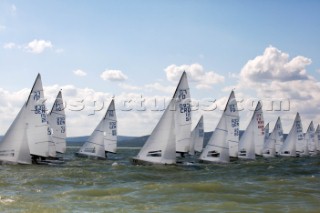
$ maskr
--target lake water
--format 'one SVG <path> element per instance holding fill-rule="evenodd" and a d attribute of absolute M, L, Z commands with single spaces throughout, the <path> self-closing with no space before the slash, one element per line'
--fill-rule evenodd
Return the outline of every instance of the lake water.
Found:
<path fill-rule="evenodd" d="M 79 147 L 69 147 L 65 158 L 69 160 L 65 164 L 56 166 L 34 165 L 0 165 L 0 212 L 131 212 L 283 212 L 320 212 L 320 156 L 309 158 L 287 158 L 259 159 L 255 161 L 240 161 L 224 165 L 152 166 L 134 166 L 130 164 L 129 159 L 137 154 L 139 150 L 126 148 L 118 150 L 118 154 L 105 161 L 85 159 L 74 157 L 73 153 L 77 151 Z"/>

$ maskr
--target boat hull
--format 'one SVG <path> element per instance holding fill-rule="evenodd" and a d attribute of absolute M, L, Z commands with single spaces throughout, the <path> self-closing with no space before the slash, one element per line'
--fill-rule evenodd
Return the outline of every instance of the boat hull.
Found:
<path fill-rule="evenodd" d="M 135 157 L 131 159 L 131 163 L 134 165 L 175 165 L 176 163 L 177 162 L 171 163 L 166 163 L 158 162 L 154 162 L 138 159 L 140 158 L 135 158 Z"/>
<path fill-rule="evenodd" d="M 97 160 L 106 160 L 106 157 L 102 157 L 94 155 L 89 155 L 77 152 L 76 154 L 75 152 L 75 156 L 82 158 L 87 158 Z"/>
<path fill-rule="evenodd" d="M 207 160 L 199 159 L 199 163 L 206 164 L 226 164 L 230 162 L 227 161 L 213 161 Z"/>

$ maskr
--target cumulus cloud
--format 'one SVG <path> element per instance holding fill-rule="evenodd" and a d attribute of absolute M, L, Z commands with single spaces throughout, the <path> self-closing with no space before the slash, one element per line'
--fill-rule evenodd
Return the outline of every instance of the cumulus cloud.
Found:
<path fill-rule="evenodd" d="M 175 82 L 179 80 L 183 71 L 186 71 L 188 75 L 188 79 L 192 82 L 196 82 L 196 88 L 201 89 L 208 89 L 212 88 L 213 85 L 219 83 L 224 82 L 224 76 L 218 74 L 212 71 L 205 72 L 203 66 L 199 64 L 195 64 L 178 66 L 174 64 L 170 65 L 166 68 L 165 69 L 166 75 L 168 80 L 171 81 Z"/>
<path fill-rule="evenodd" d="M 320 90 L 320 84 L 316 79 L 307 72 L 306 67 L 312 63 L 311 59 L 301 56 L 290 58 L 288 53 L 283 52 L 275 47 L 270 46 L 266 48 L 263 54 L 257 56 L 253 59 L 248 61 L 241 70 L 239 77 L 239 81 L 238 85 L 233 86 L 236 90 L 246 94 L 246 99 L 254 98 L 262 100 L 289 101 L 289 111 L 285 112 L 278 112 L 273 110 L 269 111 L 267 110 L 268 106 L 265 105 L 265 115 L 266 120 L 276 120 L 276 117 L 280 115 L 285 119 L 285 130 L 288 132 L 296 112 L 300 112 L 306 122 L 317 119 L 319 122 L 320 104 L 320 96 L 318 95 Z M 250 93 L 245 93 L 248 89 Z"/>
<path fill-rule="evenodd" d="M 289 54 L 285 53 L 274 47 L 271 46 L 266 48 L 263 54 L 256 57 L 253 60 L 249 60 L 242 69 L 240 73 L 241 79 L 244 81 L 262 82 L 275 80 L 282 81 L 303 80 L 310 79 L 306 71 L 306 66 L 311 64 L 311 59 L 301 56 L 297 56 L 290 60 L 289 58 Z"/>
<path fill-rule="evenodd" d="M 100 76 L 103 80 L 116 81 L 123 81 L 127 79 L 129 78 L 125 75 L 124 75 L 122 71 L 118 70 L 105 70 Z"/>
<path fill-rule="evenodd" d="M 48 48 L 52 48 L 53 46 L 51 42 L 51 41 L 42 40 L 38 40 L 36 39 L 32 41 L 27 44 L 25 48 L 27 51 L 35 54 L 39 54 L 43 52 L 44 50 Z"/>
<path fill-rule="evenodd" d="M 75 70 L 73 71 L 74 75 L 82 77 L 87 75 L 88 74 L 84 71 L 80 69 Z"/>

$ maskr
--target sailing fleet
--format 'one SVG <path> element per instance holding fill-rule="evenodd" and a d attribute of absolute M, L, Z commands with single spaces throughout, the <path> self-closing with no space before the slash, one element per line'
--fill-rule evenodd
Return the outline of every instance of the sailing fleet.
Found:
<path fill-rule="evenodd" d="M 299 113 L 297 113 L 289 133 L 285 139 L 280 117 L 279 116 L 271 133 L 269 123 L 265 125 L 261 101 L 258 102 L 253 113 L 250 121 L 241 137 L 239 129 L 240 117 L 234 91 L 231 91 L 230 95 L 216 128 L 205 147 L 203 147 L 204 141 L 204 133 L 203 116 L 200 117 L 193 130 L 191 130 L 192 121 L 191 112 L 191 96 L 186 72 L 183 72 L 172 98 L 154 129 L 137 155 L 131 159 L 132 164 L 143 165 L 151 165 L 158 164 L 162 165 L 184 163 L 185 156 L 189 155 L 201 163 L 228 163 L 235 160 L 253 160 L 257 157 L 271 158 L 276 156 L 289 157 L 297 157 L 314 156 L 320 153 L 320 126 L 314 127 L 313 121 L 309 125 L 307 131 L 304 133 Z M 0 143 L 0 162 L 14 164 L 40 164 L 63 163 L 63 155 L 66 151 L 66 118 L 61 90 L 58 93 L 51 110 L 47 115 L 47 111 L 40 73 L 38 74 L 28 97 Z M 115 103 L 112 99 L 103 117 L 87 140 L 75 155 L 79 157 L 86 157 L 96 159 L 107 159 L 108 153 L 117 153 L 117 121 Z"/>

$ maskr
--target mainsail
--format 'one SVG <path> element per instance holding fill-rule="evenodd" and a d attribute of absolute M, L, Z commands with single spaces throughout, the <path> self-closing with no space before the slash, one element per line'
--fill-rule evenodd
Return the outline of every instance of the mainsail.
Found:
<path fill-rule="evenodd" d="M 275 139 L 275 154 L 278 155 L 280 154 L 280 150 L 283 144 L 284 138 L 283 134 L 283 130 L 281 120 L 279 116 L 276 122 L 275 126 L 273 130 L 274 133 L 275 131 L 275 134 L 271 137 Z"/>
<path fill-rule="evenodd" d="M 317 149 L 316 151 L 315 136 L 315 131 L 313 123 L 313 122 L 312 120 L 310 124 L 305 135 L 305 139 L 307 144 L 307 150 L 308 150 L 310 155 L 312 156 L 316 155 Z"/>
<path fill-rule="evenodd" d="M 200 162 L 204 162 L 208 163 L 215 162 L 222 163 L 226 163 L 230 161 L 229 157 L 230 155 L 230 143 L 232 148 L 238 147 L 238 141 L 239 133 L 238 129 L 239 125 L 239 117 L 237 108 L 237 104 L 234 96 L 234 92 L 232 91 L 229 97 L 227 104 L 217 126 L 208 143 L 201 154 L 199 158 Z"/>
<path fill-rule="evenodd" d="M 248 159 L 255 159 L 255 155 L 261 155 L 262 153 L 263 144 L 264 140 L 264 121 L 261 102 L 259 101 L 256 107 L 251 120 L 247 128 L 244 133 L 240 139 L 239 146 L 239 151 L 238 156 L 239 158 Z"/>
<path fill-rule="evenodd" d="M 105 125 L 107 125 L 105 128 L 104 138 L 104 142 L 105 152 L 110 153 L 116 153 L 117 147 L 117 120 L 115 108 L 114 100 L 112 100 L 108 108 L 105 118 Z"/>
<path fill-rule="evenodd" d="M 298 135 L 300 135 L 302 136 L 297 138 L 299 139 L 296 141 L 296 156 L 300 157 L 309 155 L 308 146 L 308 144 L 305 136 L 303 132 L 302 122 L 300 120 L 300 127 L 301 128 L 297 127 L 297 131 Z"/>
<path fill-rule="evenodd" d="M 175 122 L 175 107 L 174 100 L 171 100 L 165 111 L 156 126 L 136 157 L 133 158 L 132 161 L 135 164 L 176 164 L 176 153 Z"/>
<path fill-rule="evenodd" d="M 84 156 L 91 157 L 99 159 L 106 159 L 105 150 L 105 143 L 106 139 L 108 139 L 110 131 L 115 129 L 116 127 L 116 123 L 111 126 L 110 125 L 111 120 L 110 122 L 109 116 L 113 113 L 114 113 L 114 101 L 112 100 L 104 116 L 90 136 L 80 149 L 76 154 L 76 155 L 80 156 Z M 116 132 L 113 133 L 116 135 Z M 111 132 L 112 135 L 112 131 Z"/>
<path fill-rule="evenodd" d="M 204 133 L 203 120 L 203 116 L 201 116 L 197 124 L 191 133 L 191 141 L 189 153 L 190 155 L 194 155 L 196 152 L 201 153 L 203 148 Z"/>
<path fill-rule="evenodd" d="M 41 157 L 55 157 L 56 153 L 55 146 L 51 136 L 51 130 L 48 124 L 46 109 L 44 96 L 42 83 L 40 74 L 39 73 L 33 86 L 28 99 L 26 103 L 27 112 L 25 115 L 26 129 L 27 139 L 31 155 Z"/>
<path fill-rule="evenodd" d="M 189 152 L 191 139 L 191 104 L 190 89 L 189 89 L 187 77 L 186 72 L 183 72 L 183 73 L 178 84 L 175 92 L 173 96 L 174 104 L 176 112 L 175 115 L 175 123 L 176 129 L 175 127 L 176 135 L 176 152 L 179 153 L 185 153 Z"/>
<path fill-rule="evenodd" d="M 63 102 L 61 91 L 60 90 L 56 98 L 51 111 L 48 115 L 49 126 L 51 127 L 52 131 L 52 138 L 54 142 L 56 151 L 58 153 L 65 153 L 66 151 L 66 119 Z"/>
<path fill-rule="evenodd" d="M 278 144 L 279 148 L 282 144 L 283 142 L 283 133 L 281 121 L 279 116 L 278 118 L 271 134 L 266 139 L 264 148 L 263 153 L 263 157 L 275 157 L 276 153 L 276 147 Z M 265 134 L 267 134 L 267 130 L 266 129 Z"/>
<path fill-rule="evenodd" d="M 283 156 L 291 156 L 295 157 L 296 155 L 296 145 L 298 141 L 300 141 L 304 140 L 303 132 L 302 128 L 301 119 L 299 113 L 297 113 L 291 129 L 280 150 L 280 155 Z"/>

